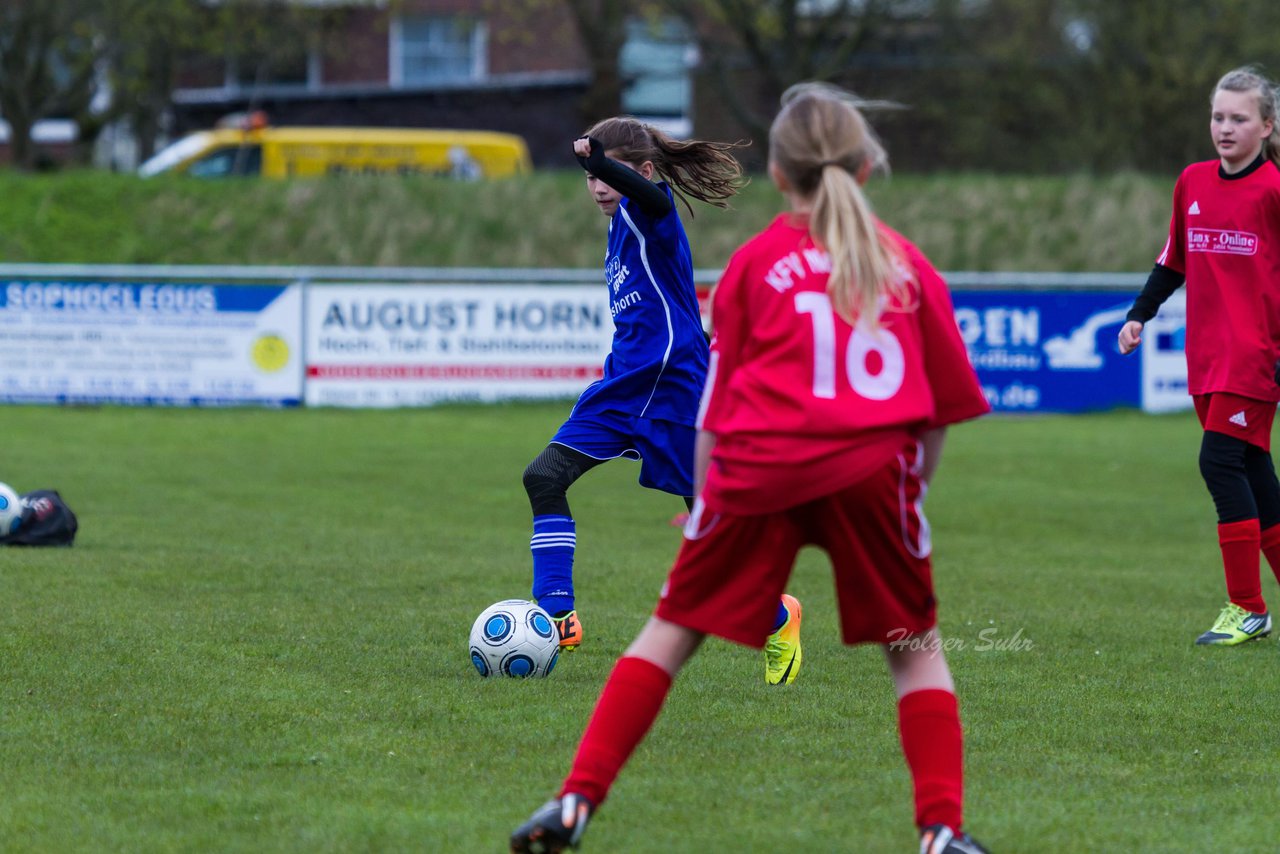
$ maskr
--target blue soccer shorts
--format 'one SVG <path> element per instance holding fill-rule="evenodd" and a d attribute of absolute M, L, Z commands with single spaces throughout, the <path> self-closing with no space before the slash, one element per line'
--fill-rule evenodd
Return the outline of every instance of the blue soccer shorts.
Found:
<path fill-rule="evenodd" d="M 692 426 L 609 411 L 571 415 L 549 442 L 564 446 L 597 460 L 624 458 L 641 461 L 639 484 L 683 497 L 693 496 L 693 466 L 696 429 Z"/>

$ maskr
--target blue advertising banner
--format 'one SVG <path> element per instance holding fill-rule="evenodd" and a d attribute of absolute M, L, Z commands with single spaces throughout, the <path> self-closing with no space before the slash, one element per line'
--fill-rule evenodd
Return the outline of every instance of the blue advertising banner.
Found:
<path fill-rule="evenodd" d="M 1115 292 L 1059 292 L 958 290 L 953 292 L 956 320 L 974 366 L 994 412 L 1083 412 L 1119 407 L 1138 407 L 1142 402 L 1142 365 L 1139 353 L 1121 357 L 1115 342 L 1133 298 L 1129 295 Z"/>
<path fill-rule="evenodd" d="M 450 279 L 378 279 L 303 285 L 296 276 L 279 284 L 231 284 L 235 277 L 197 283 L 147 280 L 140 267 L 134 280 L 0 279 L 0 402 L 110 402 L 149 405 L 252 405 L 421 406 L 443 401 L 573 396 L 598 373 L 609 346 L 608 306 L 594 273 L 580 281 L 553 277 L 531 281 L 463 276 L 449 269 Z M 1140 353 L 1120 356 L 1115 340 L 1142 277 L 1088 275 L 1077 283 L 1064 273 L 1037 280 L 1036 274 L 967 274 L 968 282 L 952 291 L 957 325 L 989 401 L 996 412 L 1084 412 L 1131 406 L 1154 412 L 1187 409 L 1183 297 L 1176 293 L 1147 326 Z"/>

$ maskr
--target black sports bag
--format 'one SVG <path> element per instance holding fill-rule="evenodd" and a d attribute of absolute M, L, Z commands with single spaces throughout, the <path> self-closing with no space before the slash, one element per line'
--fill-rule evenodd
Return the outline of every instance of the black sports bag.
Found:
<path fill-rule="evenodd" d="M 56 490 L 36 490 L 21 495 L 23 508 L 22 521 L 17 531 L 7 537 L 0 538 L 0 544 L 26 546 L 69 546 L 73 543 L 78 527 L 77 517 Z"/>

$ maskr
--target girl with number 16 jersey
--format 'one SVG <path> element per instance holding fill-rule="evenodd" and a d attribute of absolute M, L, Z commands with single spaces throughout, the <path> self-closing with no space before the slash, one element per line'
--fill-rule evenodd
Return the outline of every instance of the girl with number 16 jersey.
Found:
<path fill-rule="evenodd" d="M 831 265 L 829 254 L 816 247 L 805 216 L 785 212 L 733 256 L 716 289 L 713 308 L 714 328 L 706 404 L 700 428 L 717 437 L 702 499 L 709 510 L 738 514 L 772 512 L 832 493 L 873 473 L 918 439 L 922 430 L 977 416 L 988 410 L 956 326 L 950 296 L 943 280 L 916 247 L 883 225 L 880 232 L 893 251 L 896 282 L 878 309 L 878 324 L 869 318 L 854 326 L 844 318 L 825 290 Z"/>
<path fill-rule="evenodd" d="M 679 551 L 653 615 L 610 674 L 559 793 L 511 835 L 512 852 L 558 852 L 576 846 L 624 764 L 656 720 L 675 677 L 708 633 L 758 648 L 764 646 L 799 549 L 819 545 L 830 557 L 844 642 L 881 644 L 896 691 L 900 740 L 914 786 L 914 813 L 922 854 L 982 854 L 986 850 L 963 830 L 963 738 L 954 687 L 938 633 L 924 500 L 949 425 L 989 410 L 960 337 L 946 285 L 918 249 L 877 220 L 859 187 L 885 155 L 851 96 L 833 87 L 811 84 L 791 89 L 770 131 L 769 172 L 789 209 L 733 256 L 715 291 L 709 373 L 698 421 L 695 461 L 696 498 Z M 841 843 L 853 850 L 865 848 L 851 825 Z M 670 839 L 646 846 L 669 847 Z"/>

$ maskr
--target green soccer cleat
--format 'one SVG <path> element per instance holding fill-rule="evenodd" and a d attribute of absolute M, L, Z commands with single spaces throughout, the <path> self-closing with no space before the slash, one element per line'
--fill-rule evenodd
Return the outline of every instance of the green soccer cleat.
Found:
<path fill-rule="evenodd" d="M 780 629 L 768 636 L 764 649 L 765 667 L 765 680 L 767 684 L 775 685 L 790 684 L 795 680 L 802 662 L 802 652 L 800 640 L 801 606 L 796 598 L 785 593 L 782 598 L 789 617 Z"/>
<path fill-rule="evenodd" d="M 1272 622 L 1268 612 L 1257 613 L 1251 612 L 1233 603 L 1228 602 L 1211 629 L 1198 637 L 1196 641 L 1197 645 L 1236 645 L 1254 639 L 1267 637 L 1271 632 Z"/>

